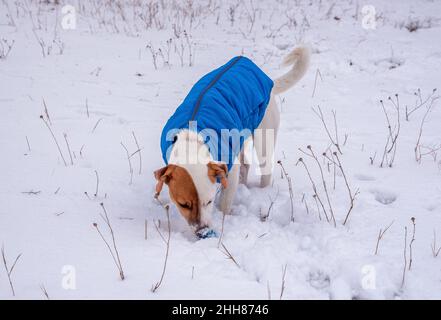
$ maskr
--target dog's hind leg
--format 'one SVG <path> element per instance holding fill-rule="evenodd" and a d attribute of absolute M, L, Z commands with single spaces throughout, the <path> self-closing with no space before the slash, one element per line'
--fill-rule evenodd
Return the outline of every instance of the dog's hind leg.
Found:
<path fill-rule="evenodd" d="M 239 183 L 242 184 L 247 185 L 248 180 L 248 176 L 251 163 L 253 156 L 253 144 L 252 142 L 253 138 L 249 137 L 244 143 L 241 151 L 239 156 L 240 162 L 240 166 Z"/>
<path fill-rule="evenodd" d="M 246 163 L 242 163 L 242 161 L 241 159 L 239 179 L 239 183 L 242 184 L 247 185 L 248 181 L 248 176 L 250 165 Z"/>
<path fill-rule="evenodd" d="M 270 101 L 262 121 L 255 133 L 254 138 L 254 144 L 256 151 L 260 168 L 261 180 L 261 187 L 265 187 L 271 184 L 272 176 L 272 171 L 274 164 L 274 153 L 278 129 L 280 122 L 280 113 L 274 98 L 278 94 L 284 92 L 296 84 L 304 75 L 308 68 L 310 57 L 310 53 L 308 47 L 298 47 L 285 57 L 284 62 L 284 66 L 291 66 L 291 69 L 285 74 L 274 80 L 274 86 L 271 93 Z M 259 128 L 261 132 L 256 133 Z"/>
<path fill-rule="evenodd" d="M 254 144 L 259 164 L 261 179 L 260 184 L 262 188 L 271 184 L 272 180 L 272 174 L 274 163 L 274 155 L 277 136 L 280 120 L 280 114 L 273 95 L 272 95 L 264 117 L 258 128 L 256 130 L 254 136 Z"/>

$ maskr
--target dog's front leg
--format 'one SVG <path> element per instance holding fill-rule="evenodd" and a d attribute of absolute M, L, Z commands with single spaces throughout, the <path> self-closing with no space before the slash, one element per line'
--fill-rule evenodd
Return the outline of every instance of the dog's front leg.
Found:
<path fill-rule="evenodd" d="M 220 208 L 223 214 L 230 214 L 232 205 L 237 189 L 239 182 L 239 178 L 240 164 L 234 164 L 231 169 L 228 175 L 228 179 L 227 188 L 223 188 L 221 192 L 220 199 Z"/>

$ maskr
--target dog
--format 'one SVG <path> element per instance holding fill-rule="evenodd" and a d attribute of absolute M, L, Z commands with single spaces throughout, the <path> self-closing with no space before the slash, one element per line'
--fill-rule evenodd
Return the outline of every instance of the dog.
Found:
<path fill-rule="evenodd" d="M 260 184 L 262 188 L 271 184 L 274 161 L 274 151 L 280 120 L 280 114 L 275 100 L 275 96 L 291 88 L 303 77 L 309 66 L 310 55 L 308 47 L 299 46 L 288 54 L 283 61 L 283 65 L 291 67 L 288 72 L 273 81 L 249 59 L 241 56 L 233 58 L 226 64 L 202 77 L 193 87 L 185 99 L 165 125 L 161 138 L 161 150 L 166 166 L 154 172 L 156 182 L 156 197 L 161 191 L 165 183 L 168 187 L 171 200 L 196 233 L 210 226 L 218 182 L 221 187 L 219 206 L 223 214 L 229 214 L 239 182 L 246 184 L 250 163 L 250 141 L 257 153 L 257 160 L 260 170 Z"/>

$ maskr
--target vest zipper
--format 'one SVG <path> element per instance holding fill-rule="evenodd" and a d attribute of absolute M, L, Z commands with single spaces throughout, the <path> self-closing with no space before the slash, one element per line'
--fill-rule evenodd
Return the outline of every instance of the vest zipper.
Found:
<path fill-rule="evenodd" d="M 224 74 L 242 58 L 242 56 L 238 56 L 232 61 L 230 65 L 228 65 L 225 69 L 218 73 L 214 79 L 208 84 L 200 94 L 196 102 L 194 110 L 191 117 L 190 121 L 193 121 L 198 111 L 203 97 L 206 93 L 222 76 Z"/>

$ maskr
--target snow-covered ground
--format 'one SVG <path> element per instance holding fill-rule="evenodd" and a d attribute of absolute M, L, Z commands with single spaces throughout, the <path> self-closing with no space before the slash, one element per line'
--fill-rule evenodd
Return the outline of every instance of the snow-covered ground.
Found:
<path fill-rule="evenodd" d="M 441 54 L 441 2 L 428 0 L 384 1 L 239 0 L 235 1 L 147 1 L 73 0 L 54 5 L 53 1 L 7 0 L 0 3 L 0 57 L 14 41 L 8 56 L 0 59 L 0 239 L 9 270 L 17 256 L 22 253 L 10 275 L 17 299 L 45 299 L 45 291 L 51 299 L 95 298 L 180 299 L 241 299 L 359 299 L 388 299 L 441 298 L 441 253 L 435 257 L 441 242 L 441 146 L 441 106 L 436 98 L 424 121 L 420 142 L 422 161 L 416 162 L 414 150 L 426 111 L 440 86 Z M 279 66 L 284 55 L 301 42 L 309 44 L 312 50 L 310 70 L 297 86 L 279 98 L 282 121 L 276 156 L 292 179 L 294 222 L 290 222 L 291 208 L 288 184 L 277 165 L 273 187 L 259 189 L 255 172 L 248 187 L 240 186 L 231 216 L 226 216 L 222 247 L 217 238 L 197 240 L 175 208 L 171 207 L 171 238 L 165 274 L 160 287 L 154 293 L 150 290 L 161 278 L 167 248 L 155 225 L 167 239 L 166 211 L 153 200 L 155 182 L 151 172 L 163 166 L 158 141 L 165 122 L 198 78 L 236 55 L 247 55 L 273 78 L 285 72 Z M 336 151 L 313 109 L 319 105 L 334 140 L 333 110 L 335 110 L 341 151 L 338 155 L 353 195 L 359 189 L 347 223 L 343 224 L 351 203 L 343 174 L 321 154 Z M 300 152 L 311 145 L 322 166 L 336 225 L 326 220 L 323 210 L 317 208 L 312 185 L 298 157 L 307 165 L 328 215 L 330 211 L 316 161 Z M 92 224 L 96 223 L 113 250 L 111 237 L 101 217 L 103 202 L 112 225 L 125 278 L 122 282 L 109 250 Z M 394 141 L 397 130 L 397 108 L 400 122 L 393 167 L 380 166 L 390 131 L 379 100 L 383 98 Z M 0 298 L 13 298 L 6 270 L 0 259 Z M 214 229 L 221 231 L 222 214 L 214 213 Z M 419 88 L 423 105 L 406 119 L 406 111 L 420 105 Z M 132 179 L 124 144 L 129 151 L 133 174 Z M 380 240 L 376 255 L 378 233 L 390 226 Z M 398 109 L 388 98 L 394 99 L 399 98 Z M 389 143 L 388 162 L 394 152 Z M 236 262 L 225 255 L 225 246 Z M 439 237 L 433 251 L 434 233 Z M 160 198 L 168 203 L 167 191 Z M 59 143 L 60 153 L 50 131 Z M 155 69 L 152 51 L 157 59 Z M 415 223 L 414 242 L 412 216 Z"/>

